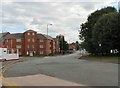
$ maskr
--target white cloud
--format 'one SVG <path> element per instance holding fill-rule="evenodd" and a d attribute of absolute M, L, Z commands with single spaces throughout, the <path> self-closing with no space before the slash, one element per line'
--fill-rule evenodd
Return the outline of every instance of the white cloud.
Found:
<path fill-rule="evenodd" d="M 16 26 L 16 29 L 22 25 L 25 25 L 27 29 L 32 29 L 45 34 L 46 32 L 47 27 L 46 25 L 50 23 L 54 24 L 51 26 L 49 26 L 49 35 L 53 36 L 54 37 L 57 35 L 61 34 L 65 35 L 66 39 L 71 42 L 78 40 L 79 40 L 78 36 L 78 32 L 80 24 L 86 21 L 88 15 L 92 12 L 100 8 L 101 8 L 102 4 L 107 2 L 103 1 L 105 0 L 97 0 L 97 1 L 94 0 L 86 2 L 82 0 L 64 0 L 60 1 L 52 0 L 39 0 L 41 1 L 35 0 L 31 0 L 31 2 L 26 0 L 27 1 L 22 1 L 12 0 L 8 2 L 9 1 L 5 0 L 4 1 L 2 4 L 2 12 L 0 11 L 1 14 L 3 14 L 1 19 L 3 20 L 3 24 L 4 24 L 6 28 L 8 28 L 12 29 L 11 26 L 15 26 L 13 28 L 15 29 Z M 110 1 L 108 0 L 106 0 L 106 1 Z M 18 31 L 17 29 L 16 32 Z"/>

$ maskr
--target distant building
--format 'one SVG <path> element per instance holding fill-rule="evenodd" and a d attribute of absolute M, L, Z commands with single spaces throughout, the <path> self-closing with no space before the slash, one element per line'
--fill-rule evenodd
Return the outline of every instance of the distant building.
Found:
<path fill-rule="evenodd" d="M 77 46 L 76 48 L 76 43 L 72 43 L 70 44 L 69 45 L 69 50 L 76 50 Z"/>
<path fill-rule="evenodd" d="M 55 42 L 55 53 L 58 54 L 60 53 L 60 46 L 59 39 L 55 38 L 54 38 Z"/>
<path fill-rule="evenodd" d="M 40 34 L 35 31 L 31 30 L 28 30 L 23 33 L 16 33 L 12 34 L 8 33 L 5 37 L 4 35 L 4 45 L 7 46 L 8 50 L 11 51 L 11 48 L 14 52 L 17 48 L 19 51 L 19 55 L 26 56 L 42 56 L 54 54 L 56 52 L 57 52 L 59 53 L 59 49 L 58 51 L 59 46 L 58 45 L 60 44 L 57 44 L 57 40 L 54 39 L 50 36 L 48 36 L 44 34 Z"/>
<path fill-rule="evenodd" d="M 59 42 L 60 52 L 62 55 L 64 51 L 64 43 L 65 39 L 63 35 L 59 34 L 61 35 L 56 36 L 56 38 Z"/>
<path fill-rule="evenodd" d="M 65 40 L 64 39 L 64 36 L 60 34 L 61 35 L 56 36 L 57 39 L 61 41 Z"/>

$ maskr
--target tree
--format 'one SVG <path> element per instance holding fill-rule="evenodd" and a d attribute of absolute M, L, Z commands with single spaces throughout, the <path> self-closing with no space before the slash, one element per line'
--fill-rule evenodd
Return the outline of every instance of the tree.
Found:
<path fill-rule="evenodd" d="M 60 43 L 59 42 L 60 46 L 60 51 L 63 55 L 66 51 L 67 53 L 68 48 L 68 44 L 67 41 L 64 40 L 64 38 L 59 41 Z"/>
<path fill-rule="evenodd" d="M 80 42 L 76 41 L 76 50 L 79 50 L 80 46 L 79 48 L 79 43 Z"/>
<path fill-rule="evenodd" d="M 96 52 L 98 53 L 105 54 L 107 54 L 105 55 L 110 54 L 110 50 L 115 50 L 115 49 L 119 50 L 118 47 L 120 47 L 119 43 L 120 44 L 119 38 L 120 40 L 120 31 L 118 27 L 118 13 L 116 12 L 112 12 L 114 13 L 103 14 L 105 15 L 101 16 L 95 25 L 93 31 L 93 38 L 92 38 L 94 46 L 98 47 L 95 49 L 97 49 Z M 98 45 L 101 44 L 101 46 Z"/>
<path fill-rule="evenodd" d="M 100 50 L 98 49 L 99 47 L 97 43 L 96 45 L 93 41 L 94 39 L 92 38 L 97 36 L 93 36 L 93 33 L 94 27 L 99 19 L 104 15 L 107 14 L 116 12 L 115 13 L 118 11 L 113 7 L 109 7 L 105 8 L 98 10 L 94 12 L 89 15 L 87 21 L 85 23 L 81 24 L 81 28 L 80 26 L 81 30 L 79 34 L 80 41 L 81 39 L 83 41 L 81 45 L 82 47 L 86 49 L 89 53 L 94 54 L 98 54 Z"/>

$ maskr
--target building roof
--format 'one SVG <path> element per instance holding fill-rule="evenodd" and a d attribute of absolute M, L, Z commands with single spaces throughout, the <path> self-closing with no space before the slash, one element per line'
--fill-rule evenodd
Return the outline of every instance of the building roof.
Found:
<path fill-rule="evenodd" d="M 52 38 L 56 41 L 60 40 L 57 38 L 56 38 Z"/>
<path fill-rule="evenodd" d="M 16 33 L 11 35 L 17 39 L 22 38 L 20 39 L 24 38 L 24 34 L 22 33 Z"/>
<path fill-rule="evenodd" d="M 5 37 L 5 39 L 22 39 L 24 37 L 23 34 L 24 33 L 13 33 L 15 34 L 10 34 Z"/>
<path fill-rule="evenodd" d="M 26 32 L 25 30 L 25 34 L 27 32 L 37 32 L 33 30 L 28 30 Z"/>
<path fill-rule="evenodd" d="M 54 40 L 51 36 L 43 34 L 37 34 L 37 39 L 47 39 L 48 38 L 50 40 Z"/>
<path fill-rule="evenodd" d="M 7 32 L 4 32 L 6 33 L 0 33 L 0 45 L 2 45 L 5 39 L 5 37 L 9 35 L 11 33 Z"/>
<path fill-rule="evenodd" d="M 4 36 L 4 39 L 23 39 L 24 37 L 24 33 L 18 33 L 10 34 L 11 33 L 7 34 L 8 35 Z M 37 39 L 45 39 L 54 40 L 51 36 L 43 34 L 37 34 Z M 4 40 L 2 38 L 2 36 L 6 34 L 7 33 L 0 33 L 0 39 Z M 27 30 L 29 31 L 25 31 L 28 32 L 36 32 L 32 30 Z"/>
<path fill-rule="evenodd" d="M 46 37 L 42 34 L 37 34 L 37 39 L 46 39 Z"/>
<path fill-rule="evenodd" d="M 8 32 L 4 32 L 6 33 L 0 33 L 0 38 L 4 37 L 6 35 L 10 33 Z"/>
<path fill-rule="evenodd" d="M 47 39 L 54 40 L 51 36 L 43 34 L 46 38 Z"/>

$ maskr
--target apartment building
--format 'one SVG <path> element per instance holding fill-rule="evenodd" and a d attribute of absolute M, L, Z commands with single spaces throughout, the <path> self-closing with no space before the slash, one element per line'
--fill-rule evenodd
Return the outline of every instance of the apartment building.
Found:
<path fill-rule="evenodd" d="M 69 50 L 76 50 L 77 48 L 77 44 L 73 42 L 74 43 L 70 43 L 69 46 Z"/>
<path fill-rule="evenodd" d="M 44 34 L 40 34 L 33 30 L 28 30 L 23 33 L 16 33 L 12 34 L 8 33 L 5 37 L 4 35 L 4 45 L 7 46 L 8 50 L 8 52 L 16 52 L 17 48 L 19 51 L 19 55 L 24 56 L 40 56 L 51 55 L 55 53 L 56 53 L 56 49 L 58 53 L 59 51 L 59 45 L 58 40 L 53 38 L 50 36 Z"/>
<path fill-rule="evenodd" d="M 5 36 L 6 36 L 11 33 L 7 32 L 4 32 L 6 33 L 0 33 L 0 46 L 3 46 L 5 38 Z"/>

